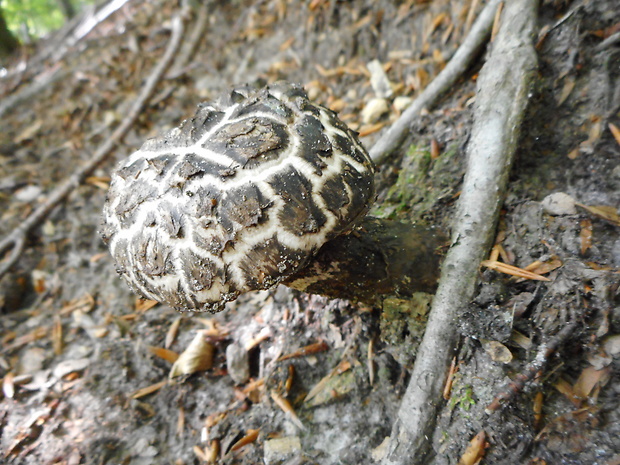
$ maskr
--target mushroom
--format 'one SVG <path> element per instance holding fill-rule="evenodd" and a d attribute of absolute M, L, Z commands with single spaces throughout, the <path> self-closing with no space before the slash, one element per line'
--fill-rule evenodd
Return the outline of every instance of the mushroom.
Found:
<path fill-rule="evenodd" d="M 442 239 L 431 230 L 365 217 L 375 197 L 374 165 L 357 137 L 331 110 L 310 102 L 301 86 L 280 82 L 259 90 L 248 87 L 235 88 L 214 102 L 200 105 L 195 115 L 162 136 L 148 140 L 114 171 L 103 213 L 102 237 L 109 247 L 119 272 L 135 292 L 181 310 L 218 311 L 228 302 L 249 291 L 267 289 L 279 283 L 310 292 L 370 302 L 380 293 L 405 294 L 434 287 L 438 267 L 436 250 Z"/>

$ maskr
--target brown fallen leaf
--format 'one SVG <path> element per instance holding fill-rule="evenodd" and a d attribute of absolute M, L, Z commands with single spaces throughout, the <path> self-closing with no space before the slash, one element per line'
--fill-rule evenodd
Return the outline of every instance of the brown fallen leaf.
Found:
<path fill-rule="evenodd" d="M 534 397 L 533 407 L 534 417 L 535 426 L 538 427 L 542 420 L 542 411 L 544 396 L 542 392 L 538 391 Z"/>
<path fill-rule="evenodd" d="M 12 399 L 15 394 L 15 385 L 14 380 L 15 376 L 14 373 L 10 372 L 5 375 L 3 380 L 2 387 L 3 393 L 6 398 Z"/>
<path fill-rule="evenodd" d="M 431 146 L 430 151 L 431 159 L 436 159 L 440 156 L 441 152 L 441 150 L 439 144 L 435 138 L 431 138 Z"/>
<path fill-rule="evenodd" d="M 109 185 L 112 179 L 108 176 L 90 176 L 85 179 L 85 183 L 88 184 L 92 185 L 106 191 L 109 189 Z"/>
<path fill-rule="evenodd" d="M 482 345 L 486 353 L 490 356 L 493 361 L 507 364 L 513 360 L 513 356 L 510 350 L 503 344 L 497 341 L 489 340 L 481 340 Z"/>
<path fill-rule="evenodd" d="M 206 341 L 202 331 L 197 333 L 193 340 L 189 345 L 180 355 L 171 368 L 169 375 L 170 379 L 183 375 L 189 375 L 200 371 L 204 371 L 212 367 L 214 351 L 214 346 L 210 343 Z"/>
<path fill-rule="evenodd" d="M 512 265 L 506 264 L 502 262 L 496 261 L 485 260 L 481 262 L 481 265 L 499 272 L 526 279 L 536 280 L 543 281 L 550 281 L 550 279 L 540 275 Z"/>
<path fill-rule="evenodd" d="M 133 399 L 137 399 L 145 396 L 157 391 L 166 385 L 168 381 L 164 379 L 164 381 L 159 382 L 143 388 L 139 389 L 129 396 Z"/>
<path fill-rule="evenodd" d="M 456 363 L 456 355 L 452 360 L 446 383 L 444 387 L 443 393 L 443 397 L 445 400 L 449 400 L 451 396 L 451 392 L 454 380 L 454 376 L 458 370 Z"/>
<path fill-rule="evenodd" d="M 167 349 L 169 349 L 176 339 L 182 318 L 178 316 L 172 323 L 167 331 L 164 346 Z"/>
<path fill-rule="evenodd" d="M 603 205 L 597 206 L 589 206 L 576 202 L 576 205 L 584 209 L 595 216 L 599 218 L 607 221 L 617 226 L 620 226 L 620 216 L 617 208 L 610 206 Z"/>
<path fill-rule="evenodd" d="M 369 384 L 372 386 L 374 383 L 375 371 L 375 367 L 373 359 L 374 357 L 374 337 L 369 340 L 367 351 L 367 364 L 369 376 Z"/>
<path fill-rule="evenodd" d="M 591 247 L 592 245 L 592 223 L 589 219 L 585 219 L 580 222 L 581 229 L 580 232 L 580 251 L 583 256 Z"/>
<path fill-rule="evenodd" d="M 148 346 L 148 350 L 154 355 L 168 362 L 173 363 L 177 361 L 179 357 L 179 354 L 171 350 L 159 347 L 153 346 Z"/>
<path fill-rule="evenodd" d="M 260 430 L 258 429 L 248 429 L 245 435 L 234 444 L 231 448 L 232 451 L 236 451 L 243 447 L 256 441 L 258 437 Z"/>
<path fill-rule="evenodd" d="M 301 348 L 289 354 L 281 356 L 278 360 L 279 362 L 287 360 L 292 358 L 303 357 L 312 354 L 323 352 L 329 349 L 329 347 L 327 343 L 323 341 L 319 341 L 319 342 L 311 344 L 307 346 Z"/>
<path fill-rule="evenodd" d="M 314 400 L 315 397 L 319 397 L 319 394 L 331 387 L 331 391 L 335 390 L 337 394 L 343 394 L 349 391 L 353 387 L 349 383 L 350 379 L 333 379 L 339 376 L 350 370 L 352 367 L 351 363 L 347 360 L 342 360 L 337 367 L 333 369 L 330 373 L 323 378 L 313 387 L 305 398 L 304 402 L 312 406 L 318 404 Z M 324 403 L 326 399 L 321 399 L 320 403 Z"/>
<path fill-rule="evenodd" d="M 141 298 L 137 298 L 134 305 L 134 309 L 138 312 L 141 313 L 145 312 L 158 305 L 158 302 L 154 300 L 143 299 Z"/>
<path fill-rule="evenodd" d="M 383 128 L 386 124 L 386 122 L 378 122 L 378 123 L 363 125 L 359 130 L 359 137 L 364 137 L 371 134 L 376 132 Z"/>
<path fill-rule="evenodd" d="M 201 461 L 208 464 L 209 456 L 208 452 L 204 450 L 200 447 L 196 445 L 192 447 L 192 449 L 197 458 Z"/>
<path fill-rule="evenodd" d="M 582 402 L 580 397 L 575 393 L 572 385 L 564 379 L 560 378 L 555 382 L 553 386 L 571 402 L 576 406 L 574 407 L 580 407 Z"/>
<path fill-rule="evenodd" d="M 52 327 L 52 336 L 51 334 L 53 350 L 55 355 L 61 355 L 63 350 L 63 336 L 62 325 L 61 320 L 59 315 L 54 315 L 54 323 Z"/>
<path fill-rule="evenodd" d="M 575 86 L 576 81 L 574 77 L 567 76 L 564 81 L 564 85 L 561 92 L 559 97 L 557 98 L 557 102 L 558 106 L 561 106 L 572 92 Z"/>
<path fill-rule="evenodd" d="M 612 123 L 608 123 L 610 124 L 608 126 L 614 138 L 618 144 L 619 146 L 620 144 L 620 129 Z"/>
<path fill-rule="evenodd" d="M 585 368 L 581 373 L 578 379 L 573 386 L 573 391 L 575 395 L 583 399 L 588 398 L 596 385 L 604 384 L 609 375 L 610 367 L 608 367 L 598 370 L 595 367 L 591 366 Z"/>
<path fill-rule="evenodd" d="M 556 256 L 550 260 L 544 262 L 536 261 L 529 265 L 523 268 L 524 270 L 540 275 L 546 274 L 562 266 L 562 262 Z"/>
<path fill-rule="evenodd" d="M 272 399 L 276 404 L 279 408 L 283 410 L 294 424 L 301 430 L 305 430 L 305 427 L 297 415 L 290 402 L 285 398 L 281 396 L 276 392 L 272 391 L 270 395 Z"/>
<path fill-rule="evenodd" d="M 86 293 L 85 295 L 79 298 L 70 301 L 60 310 L 59 315 L 64 316 L 68 315 L 78 310 L 84 313 L 88 313 L 94 309 L 95 304 L 95 300 L 92 295 Z"/>
<path fill-rule="evenodd" d="M 470 442 L 470 443 L 458 462 L 458 465 L 474 465 L 483 457 L 486 445 L 486 435 L 484 431 L 480 431 Z"/>
<path fill-rule="evenodd" d="M 178 437 L 182 437 L 185 426 L 185 412 L 182 406 L 179 407 L 179 412 L 177 422 L 176 433 Z"/>

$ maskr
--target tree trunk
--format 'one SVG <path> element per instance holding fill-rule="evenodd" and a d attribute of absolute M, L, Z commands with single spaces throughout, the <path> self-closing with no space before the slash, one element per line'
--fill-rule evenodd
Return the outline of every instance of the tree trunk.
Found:
<path fill-rule="evenodd" d="M 0 0 L 0 57 L 5 57 L 10 55 L 19 48 L 19 42 L 14 36 L 8 28 L 4 16 Z"/>
<path fill-rule="evenodd" d="M 66 19 L 67 20 L 68 20 L 72 19 L 75 15 L 75 9 L 73 5 L 70 0 L 57 0 L 58 5 Z"/>

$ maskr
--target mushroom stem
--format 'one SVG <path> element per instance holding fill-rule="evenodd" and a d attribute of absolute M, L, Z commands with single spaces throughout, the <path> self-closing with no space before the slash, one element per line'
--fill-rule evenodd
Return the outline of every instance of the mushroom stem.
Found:
<path fill-rule="evenodd" d="M 325 244 L 308 266 L 293 275 L 283 282 L 286 286 L 309 293 L 373 304 L 388 296 L 409 297 L 415 292 L 434 292 L 439 275 L 441 249 L 447 245 L 447 236 L 433 227 L 407 224 L 390 220 L 366 217 L 358 227 L 348 234 L 340 236 Z"/>

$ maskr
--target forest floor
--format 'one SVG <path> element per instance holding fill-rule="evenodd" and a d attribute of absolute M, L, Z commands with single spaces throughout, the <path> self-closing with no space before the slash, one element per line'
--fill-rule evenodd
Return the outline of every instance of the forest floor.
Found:
<path fill-rule="evenodd" d="M 254 2 L 211 2 L 189 62 L 174 66 L 158 85 L 154 96 L 111 157 L 34 230 L 19 261 L 0 282 L 0 374 L 4 381 L 0 406 L 0 462 L 15 464 L 303 464 L 368 464 L 380 461 L 412 367 L 431 295 L 418 294 L 411 300 L 386 299 L 381 309 L 302 294 L 283 287 L 242 296 L 219 314 L 180 314 L 165 306 L 135 298 L 120 279 L 97 231 L 111 169 L 149 138 L 179 124 L 202 101 L 211 99 L 234 84 L 263 84 L 282 79 L 303 84 L 312 99 L 337 111 L 369 147 L 452 56 L 483 5 L 465 0 L 339 2 L 335 1 L 270 0 Z M 440 411 L 427 463 L 457 464 L 472 438 L 484 430 L 483 464 L 620 464 L 620 165 L 620 14 L 616 0 L 556 1 L 540 5 L 537 44 L 539 71 L 522 132 L 494 247 L 501 261 L 545 275 L 549 281 L 519 279 L 492 269 L 481 269 L 476 298 L 463 304 L 451 391 Z M 30 66 L 20 67 L 16 57 L 0 80 L 0 104 L 50 76 L 60 77 L 3 113 L 0 122 L 0 239 L 19 225 L 73 170 L 87 162 L 121 122 L 169 42 L 171 18 L 179 11 L 175 1 L 130 1 L 69 48 L 59 47 L 40 61 L 46 41 L 28 51 Z M 472 119 L 476 75 L 484 61 L 484 54 L 440 104 L 419 116 L 403 149 L 377 168 L 378 198 L 372 214 L 449 229 L 465 168 L 464 154 Z M 548 360 L 500 409 L 484 412 L 490 403 L 542 353 Z M 384 74 L 368 63 L 378 60 L 390 83 L 385 110 L 362 121 L 363 110 L 376 105 L 378 86 L 370 80 Z M 172 364 L 190 345 L 198 362 L 174 365 L 184 375 L 169 379 Z M 190 36 L 201 14 L 187 18 L 185 36 Z M 566 193 L 560 205 L 547 197 L 553 193 Z M 556 352 L 544 354 L 544 347 L 558 343 Z"/>

